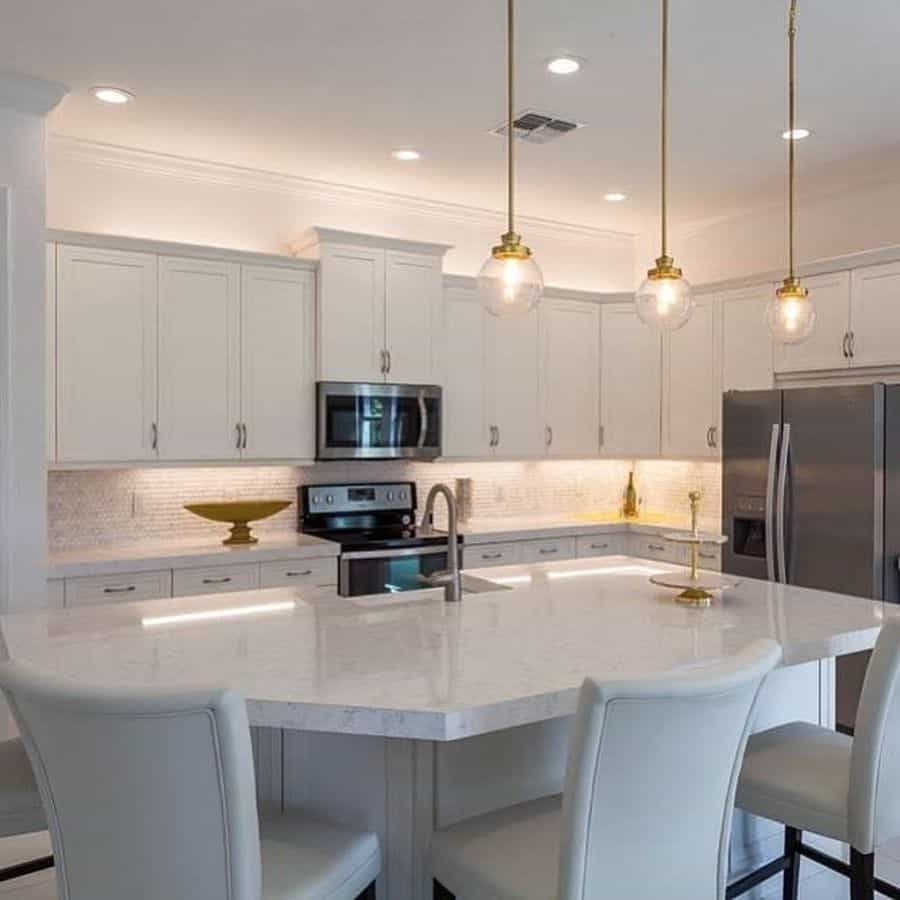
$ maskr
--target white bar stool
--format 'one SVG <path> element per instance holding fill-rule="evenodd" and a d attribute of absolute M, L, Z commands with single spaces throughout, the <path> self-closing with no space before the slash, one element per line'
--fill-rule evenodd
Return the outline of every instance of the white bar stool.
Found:
<path fill-rule="evenodd" d="M 572 734 L 564 795 L 542 799 L 474 818 L 434 833 L 431 854 L 435 898 L 459 897 L 463 900 L 582 900 L 601 897 L 647 900 L 720 900 L 724 896 L 734 792 L 752 713 L 764 677 L 780 660 L 780 648 L 772 641 L 760 641 L 723 665 L 634 680 L 602 683 L 588 678 L 582 687 Z"/>
<path fill-rule="evenodd" d="M 852 900 L 872 900 L 876 890 L 889 897 L 900 898 L 898 888 L 874 877 L 874 850 L 879 843 L 900 835 L 900 653 L 900 620 L 884 624 L 865 677 L 853 738 L 811 724 L 795 722 L 754 734 L 749 741 L 736 795 L 736 804 L 745 811 L 786 825 L 784 855 L 729 886 L 728 897 L 735 897 L 783 871 L 785 900 L 797 899 L 800 859 L 806 857 L 850 878 Z M 809 831 L 850 844 L 850 865 L 802 842 L 802 831 Z"/>
<path fill-rule="evenodd" d="M 21 740 L 16 738 L 0 742 L 0 839 L 43 831 L 48 828 L 40 796 L 26 752 Z M 36 859 L 0 868 L 0 883 L 53 867 L 54 861 L 52 856 L 45 856 Z"/>
<path fill-rule="evenodd" d="M 44 802 L 55 854 L 60 900 L 176 900 L 350 900 L 374 897 L 374 883 L 382 865 L 378 837 L 291 813 L 258 817 L 249 725 L 244 701 L 231 691 L 158 692 L 147 689 L 80 689 L 16 663 L 0 664 L 0 682 L 22 734 Z"/>

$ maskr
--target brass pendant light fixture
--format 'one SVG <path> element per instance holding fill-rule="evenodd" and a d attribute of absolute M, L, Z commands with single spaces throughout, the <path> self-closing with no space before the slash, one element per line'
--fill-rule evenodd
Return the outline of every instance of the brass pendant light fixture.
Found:
<path fill-rule="evenodd" d="M 678 329 L 688 321 L 694 308 L 694 300 L 691 286 L 668 253 L 667 242 L 667 171 L 668 67 L 669 0 L 662 0 L 661 51 L 661 244 L 661 252 L 654 267 L 647 272 L 648 276 L 638 290 L 635 298 L 638 315 L 645 324 L 658 331 L 672 331 Z"/>
<path fill-rule="evenodd" d="M 542 273 L 532 257 L 531 249 L 524 245 L 514 225 L 515 134 L 514 119 L 514 79 L 515 73 L 514 42 L 515 35 L 514 0 L 507 0 L 507 207 L 508 223 L 506 233 L 502 235 L 500 244 L 492 248 L 491 255 L 478 274 L 478 293 L 482 305 L 494 316 L 510 316 L 526 314 L 538 304 L 544 288 Z"/>
<path fill-rule="evenodd" d="M 795 197 L 796 91 L 795 77 L 796 61 L 796 25 L 798 0 L 791 0 L 788 18 L 788 88 L 789 124 L 787 133 L 788 153 L 788 274 L 767 307 L 766 318 L 769 329 L 774 339 L 782 344 L 797 344 L 807 339 L 813 331 L 816 315 L 814 303 L 809 298 L 808 291 L 801 283 L 795 272 Z"/>

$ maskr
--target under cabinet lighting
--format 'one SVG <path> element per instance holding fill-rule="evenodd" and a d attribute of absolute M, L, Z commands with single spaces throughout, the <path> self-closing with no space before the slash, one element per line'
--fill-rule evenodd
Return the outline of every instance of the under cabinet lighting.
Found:
<path fill-rule="evenodd" d="M 214 621 L 266 613 L 293 611 L 296 607 L 296 601 L 283 601 L 272 603 L 251 605 L 167 615 L 142 617 L 141 621 L 142 627 L 155 627 L 173 624 L 181 624 L 202 621 Z"/>

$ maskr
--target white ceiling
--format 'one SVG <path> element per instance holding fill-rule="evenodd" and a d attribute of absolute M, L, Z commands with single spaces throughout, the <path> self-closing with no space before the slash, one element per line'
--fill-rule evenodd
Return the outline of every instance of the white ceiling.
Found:
<path fill-rule="evenodd" d="M 51 131 L 83 138 L 490 208 L 503 207 L 503 143 L 487 133 L 504 117 L 504 11 L 503 0 L 386 0 L 140 0 L 0 0 L 0 57 L 3 67 L 67 83 L 73 91 L 51 118 Z M 551 145 L 522 147 L 519 192 L 522 213 L 624 231 L 640 231 L 652 222 L 657 202 L 658 0 L 519 0 L 519 109 L 534 108 L 585 121 L 590 126 Z M 672 216 L 676 225 L 779 199 L 783 190 L 785 97 L 785 0 L 672 0 L 671 152 Z M 808 0 L 800 10 L 800 121 L 816 133 L 799 146 L 804 185 L 821 189 L 900 172 L 900 116 L 896 115 L 900 67 L 900 4 L 895 0 Z M 93 84 L 115 84 L 135 92 L 137 101 L 124 108 L 101 105 L 87 93 Z M 588 59 L 582 72 L 570 78 L 551 77 L 543 61 L 563 50 Z M 427 157 L 414 165 L 392 161 L 389 150 L 404 145 L 420 147 Z M 628 202 L 613 206 L 601 199 L 611 189 L 628 193 Z"/>

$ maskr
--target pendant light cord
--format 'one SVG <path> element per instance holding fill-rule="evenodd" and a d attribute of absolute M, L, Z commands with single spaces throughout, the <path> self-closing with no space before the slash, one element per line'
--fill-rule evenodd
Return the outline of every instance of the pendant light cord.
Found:
<path fill-rule="evenodd" d="M 507 200 L 508 210 L 508 233 L 514 233 L 514 179 L 515 169 L 514 146 L 515 137 L 514 128 L 514 30 L 515 26 L 514 13 L 514 0 L 507 0 L 507 79 L 508 83 L 507 104 L 508 136 L 507 156 L 508 194 Z"/>
<path fill-rule="evenodd" d="M 662 0 L 661 55 L 661 209 L 661 257 L 667 257 L 667 133 L 668 79 L 668 38 L 669 16 L 669 0 Z"/>
<path fill-rule="evenodd" d="M 789 110 L 788 169 L 788 221 L 789 275 L 792 280 L 795 274 L 794 250 L 795 232 L 795 204 L 794 193 L 795 171 L 795 60 L 796 52 L 795 48 L 797 31 L 796 24 L 798 0 L 791 0 L 790 6 L 788 27 L 789 57 L 788 65 L 789 71 L 789 96 L 788 100 Z"/>

